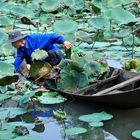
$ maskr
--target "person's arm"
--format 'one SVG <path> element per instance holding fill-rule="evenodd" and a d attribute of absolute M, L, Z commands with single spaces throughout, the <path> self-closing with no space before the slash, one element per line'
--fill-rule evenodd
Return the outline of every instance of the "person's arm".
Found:
<path fill-rule="evenodd" d="M 15 68 L 15 70 L 13 71 L 18 72 L 20 66 L 24 58 L 24 54 L 19 50 L 17 52 L 17 56 L 13 64 Z"/>
<path fill-rule="evenodd" d="M 51 39 L 52 37 L 53 42 L 58 44 L 62 44 L 68 49 L 69 49 L 73 46 L 72 45 L 69 41 L 67 41 L 61 36 L 55 33 L 53 33 Z"/>

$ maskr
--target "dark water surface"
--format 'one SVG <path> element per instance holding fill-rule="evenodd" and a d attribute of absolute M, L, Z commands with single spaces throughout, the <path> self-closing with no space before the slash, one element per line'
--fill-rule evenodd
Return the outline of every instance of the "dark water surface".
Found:
<path fill-rule="evenodd" d="M 32 135 L 37 135 L 42 137 L 42 140 L 118 140 L 116 139 L 123 140 L 135 140 L 131 135 L 131 133 L 135 130 L 140 129 L 140 110 L 139 108 L 135 109 L 118 109 L 101 105 L 97 105 L 87 102 L 78 102 L 72 101 L 74 102 L 69 102 L 65 103 L 63 107 L 67 114 L 67 120 L 64 122 L 66 123 L 54 121 L 49 122 L 44 125 L 44 131 L 39 133 L 35 131 L 30 131 L 31 136 Z M 78 120 L 79 115 L 84 115 L 92 113 L 100 112 L 104 111 L 113 115 L 114 116 L 112 120 L 104 121 L 103 131 L 101 128 L 99 128 L 95 129 L 87 127 L 87 123 L 84 123 Z M 72 127 L 72 126 L 76 127 L 80 126 L 83 127 L 88 128 L 88 132 L 79 136 L 75 138 L 62 137 L 61 132 L 66 126 L 68 127 Z M 62 104 L 61 106 L 57 105 L 57 109 L 61 107 L 62 109 Z M 45 117 L 39 117 L 39 119 L 43 119 Z"/>

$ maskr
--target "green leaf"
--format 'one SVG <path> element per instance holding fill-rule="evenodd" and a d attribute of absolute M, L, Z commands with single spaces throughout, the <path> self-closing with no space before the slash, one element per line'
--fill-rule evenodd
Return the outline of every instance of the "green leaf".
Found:
<path fill-rule="evenodd" d="M 89 43 L 89 44 L 93 43 L 93 40 L 92 40 L 90 35 L 86 32 L 82 31 L 80 31 L 76 32 L 76 33 L 75 37 L 76 35 L 76 40 L 78 40 Z"/>
<path fill-rule="evenodd" d="M 75 4 L 75 0 L 63 0 L 63 1 L 65 5 L 73 8 L 73 7 Z"/>
<path fill-rule="evenodd" d="M 3 123 L 2 126 L 2 130 L 9 130 L 13 131 L 14 130 L 16 126 L 24 126 L 28 129 L 33 129 L 35 126 L 35 124 L 28 123 L 22 122 L 9 122 L 7 123 Z"/>
<path fill-rule="evenodd" d="M 1 35 L 0 40 L 0 44 L 1 46 L 6 39 L 7 41 L 8 36 L 7 35 L 4 31 L 0 30 L 0 37 Z"/>
<path fill-rule="evenodd" d="M 23 104 L 24 104 L 28 102 L 30 98 L 34 96 L 36 91 L 29 91 L 31 92 L 26 92 L 25 95 L 24 95 L 21 97 L 19 103 L 20 101 L 20 105 Z"/>
<path fill-rule="evenodd" d="M 38 101 L 39 99 L 40 103 L 45 104 L 56 104 L 64 102 L 66 99 L 59 95 L 57 97 L 53 97 L 52 98 L 51 93 L 48 93 L 46 92 L 41 95 L 43 96 L 38 97 Z"/>
<path fill-rule="evenodd" d="M 10 107 L 12 108 L 8 107 L 10 108 L 0 108 L 0 120 L 2 120 L 8 117 L 9 118 L 14 118 L 18 115 L 19 115 L 23 114 L 27 112 L 25 109 L 19 108 L 14 108 Z"/>
<path fill-rule="evenodd" d="M 0 48 L 0 55 L 2 56 L 6 56 L 13 55 L 15 52 L 15 50 L 13 46 L 9 43 L 5 43 L 1 45 Z M 6 57 L 5 59 L 7 59 Z"/>
<path fill-rule="evenodd" d="M 44 0 L 46 1 L 42 4 L 41 9 L 42 7 L 43 11 L 50 12 L 56 11 L 59 7 L 60 3 L 58 0 Z"/>
<path fill-rule="evenodd" d="M 93 122 L 89 123 L 90 126 L 95 127 L 99 127 L 103 126 L 103 122 L 100 122 L 96 121 L 98 122 Z"/>
<path fill-rule="evenodd" d="M 88 131 L 84 128 L 80 127 L 75 127 L 66 129 L 65 130 L 66 135 L 70 136 L 82 134 Z"/>
<path fill-rule="evenodd" d="M 113 116 L 112 115 L 105 112 L 101 112 L 99 113 L 95 113 L 87 115 L 81 115 L 79 118 L 79 120 L 86 122 L 90 122 L 88 123 L 93 122 L 99 122 L 103 120 L 108 120 L 113 118 Z"/>
<path fill-rule="evenodd" d="M 102 120 L 109 120 L 113 118 L 113 115 L 109 114 L 105 112 L 102 112 L 98 113 L 93 113 L 94 116 L 100 118 Z"/>
<path fill-rule="evenodd" d="M 5 94 L 0 94 L 0 102 L 1 102 L 9 98 L 9 96 Z"/>
<path fill-rule="evenodd" d="M 36 60 L 42 60 L 48 57 L 48 53 L 44 50 L 40 49 L 36 49 L 35 52 L 34 50 L 31 56 L 33 61 Z"/>
<path fill-rule="evenodd" d="M 74 8 L 77 10 L 81 10 L 84 9 L 85 5 L 85 1 L 83 0 L 75 0 L 75 4 Z"/>
<path fill-rule="evenodd" d="M 61 34 L 68 34 L 76 32 L 78 28 L 78 26 L 77 22 L 76 22 L 72 20 L 66 19 L 64 20 L 59 20 L 55 21 L 54 26 L 54 31 Z"/>
<path fill-rule="evenodd" d="M 1 74 L 6 75 L 10 75 L 14 73 L 14 66 L 11 64 L 10 64 L 0 61 L 0 76 Z"/>
<path fill-rule="evenodd" d="M 121 25 L 122 24 L 127 24 L 131 22 L 135 22 L 138 20 L 134 17 L 136 16 L 134 15 L 128 11 L 123 9 L 122 7 L 117 7 L 113 9 L 112 12 L 112 16 L 111 14 L 112 19 L 114 19 L 117 23 Z"/>
<path fill-rule="evenodd" d="M 12 131 L 10 130 L 6 131 L 8 130 L 2 130 L 4 131 L 0 131 L 0 136 L 2 140 L 10 140 L 15 137 L 16 137 L 16 134 L 12 133 Z"/>
<path fill-rule="evenodd" d="M 1 16 L 0 19 L 0 25 L 5 26 L 12 25 L 12 21 L 9 17 Z"/>
<path fill-rule="evenodd" d="M 52 69 L 52 66 L 47 62 L 38 61 L 31 64 L 30 73 L 29 71 L 31 78 L 32 76 L 35 80 L 36 79 L 40 77 L 44 77 L 48 75 Z"/>
<path fill-rule="evenodd" d="M 136 130 L 132 132 L 132 136 L 135 138 L 140 139 L 140 130 Z"/>
<path fill-rule="evenodd" d="M 25 16 L 26 15 L 28 17 L 34 17 L 34 13 L 33 13 L 32 9 L 30 9 L 21 5 L 17 5 L 15 6 L 11 9 L 11 13 L 16 16 L 21 17 Z M 26 9 L 26 10 L 25 11 L 25 9 Z"/>
<path fill-rule="evenodd" d="M 93 28 L 98 29 L 102 29 L 109 28 L 110 27 L 110 23 L 108 19 L 103 17 L 94 17 L 96 18 L 92 18 L 88 20 L 89 25 Z"/>
<path fill-rule="evenodd" d="M 94 122 L 100 122 L 102 120 L 100 118 L 93 115 L 93 114 L 90 114 L 86 115 L 81 115 L 79 118 L 80 121 L 89 122 L 89 123 Z"/>

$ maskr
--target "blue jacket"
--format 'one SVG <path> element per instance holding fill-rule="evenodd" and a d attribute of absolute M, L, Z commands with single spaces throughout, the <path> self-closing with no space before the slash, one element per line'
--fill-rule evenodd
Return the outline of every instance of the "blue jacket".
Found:
<path fill-rule="evenodd" d="M 58 35 L 55 33 L 49 33 L 47 34 L 35 34 L 27 35 L 25 38 L 25 47 L 18 48 L 17 51 L 17 56 L 14 62 L 15 70 L 15 72 L 17 72 L 19 68 L 21 63 L 22 63 L 23 59 L 26 59 L 27 63 L 30 63 L 31 61 L 31 55 L 33 51 L 39 48 L 47 51 L 52 50 L 52 49 L 58 51 L 56 50 L 61 50 L 59 49 L 57 44 L 63 44 L 65 40 L 64 39 L 62 36 Z"/>

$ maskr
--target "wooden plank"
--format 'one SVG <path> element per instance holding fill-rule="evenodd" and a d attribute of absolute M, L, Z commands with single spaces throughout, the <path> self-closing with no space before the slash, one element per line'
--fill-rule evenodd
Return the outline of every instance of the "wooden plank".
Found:
<path fill-rule="evenodd" d="M 140 79 L 140 75 L 137 76 L 132 78 L 125 81 L 121 83 L 106 89 L 97 93 L 91 96 L 99 96 L 105 94 L 114 90 L 116 90 L 124 87 L 134 83 L 135 82 L 139 81 Z"/>

